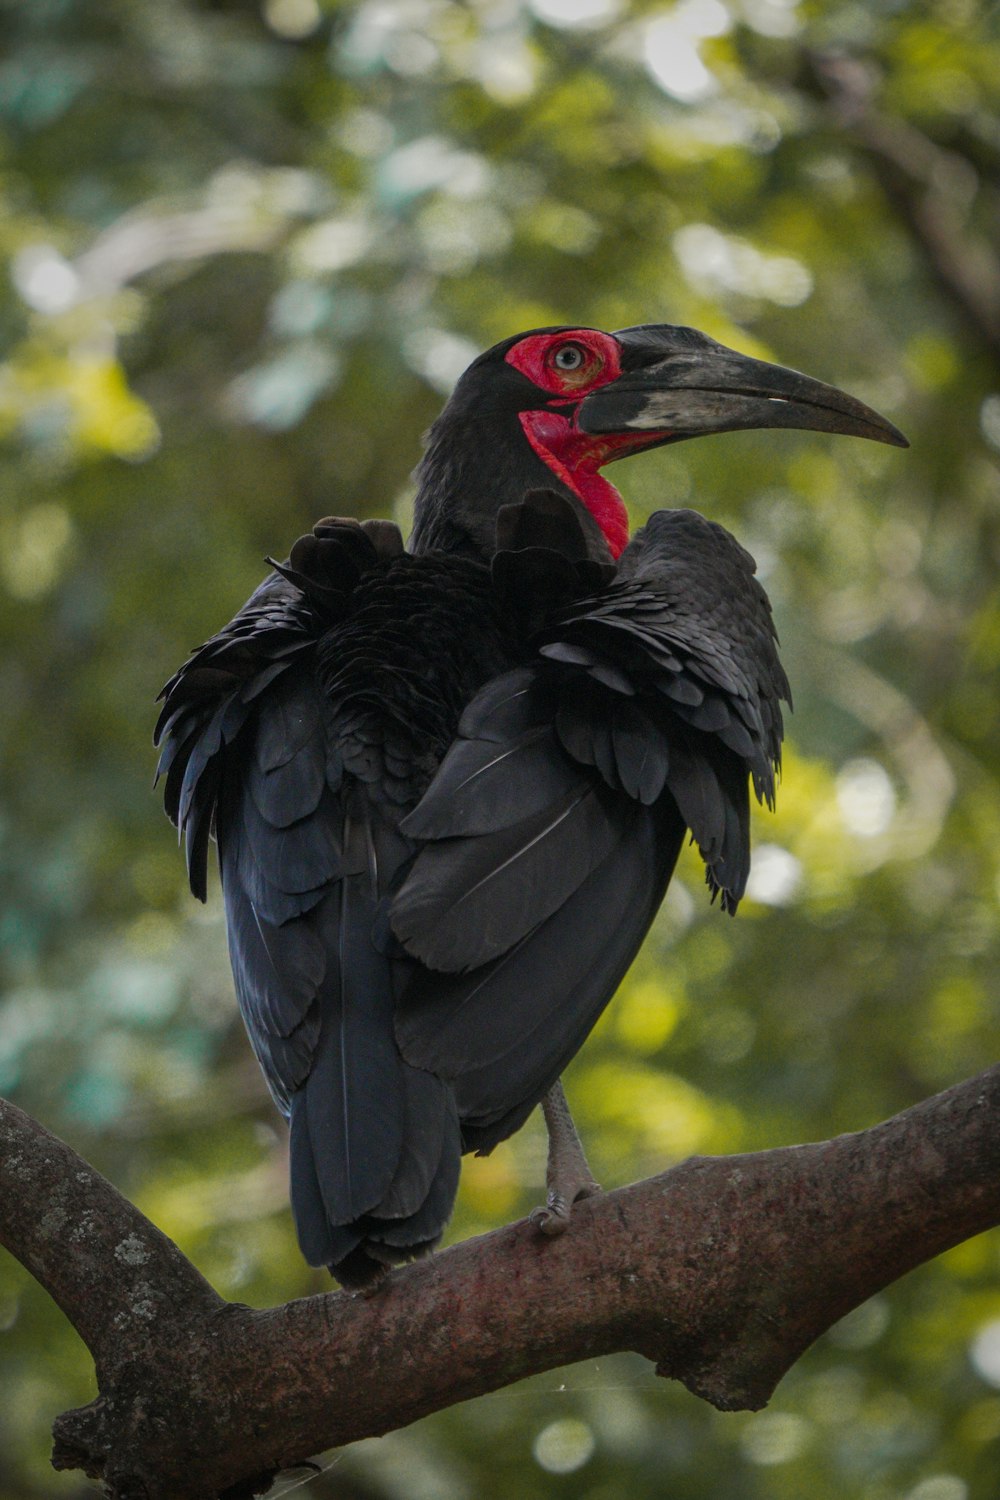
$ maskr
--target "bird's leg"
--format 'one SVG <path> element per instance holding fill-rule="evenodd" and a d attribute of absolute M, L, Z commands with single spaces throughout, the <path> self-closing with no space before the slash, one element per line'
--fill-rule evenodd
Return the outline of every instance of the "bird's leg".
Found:
<path fill-rule="evenodd" d="M 593 1178 L 560 1081 L 558 1079 L 542 1100 L 542 1109 L 548 1133 L 549 1143 L 546 1176 L 547 1206 L 534 1209 L 529 1216 L 532 1224 L 547 1236 L 558 1236 L 568 1227 L 574 1202 L 598 1193 L 600 1188 Z"/>

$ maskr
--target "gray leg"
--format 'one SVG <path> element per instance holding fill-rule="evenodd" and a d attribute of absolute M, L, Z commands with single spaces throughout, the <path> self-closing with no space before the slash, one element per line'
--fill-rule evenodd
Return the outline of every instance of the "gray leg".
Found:
<path fill-rule="evenodd" d="M 530 1222 L 545 1235 L 554 1236 L 563 1233 L 569 1225 L 573 1202 L 599 1193 L 600 1188 L 592 1176 L 561 1084 L 559 1080 L 542 1099 L 542 1108 L 549 1139 L 549 1147 L 546 1176 L 547 1205 L 531 1211 Z"/>

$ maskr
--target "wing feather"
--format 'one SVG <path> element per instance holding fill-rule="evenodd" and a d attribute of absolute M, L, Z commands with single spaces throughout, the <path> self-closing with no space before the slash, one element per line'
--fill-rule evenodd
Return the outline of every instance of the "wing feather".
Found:
<path fill-rule="evenodd" d="M 516 1129 L 580 1047 L 629 966 L 661 902 L 683 839 L 684 826 L 668 799 L 652 809 L 632 805 L 622 819 L 614 845 L 604 860 L 582 881 L 572 897 L 516 945 L 490 963 L 464 975 L 432 975 L 419 970 L 401 1000 L 396 1019 L 396 1035 L 406 1061 L 453 1080 L 467 1149 L 488 1149 Z"/>
<path fill-rule="evenodd" d="M 564 795 L 535 816 L 485 837 L 448 838 L 425 846 L 392 905 L 392 929 L 407 951 L 431 968 L 452 971 L 470 969 L 503 952 L 567 901 L 594 866 L 605 856 L 617 833 L 615 818 L 599 784 L 566 761 L 563 767 Z"/>

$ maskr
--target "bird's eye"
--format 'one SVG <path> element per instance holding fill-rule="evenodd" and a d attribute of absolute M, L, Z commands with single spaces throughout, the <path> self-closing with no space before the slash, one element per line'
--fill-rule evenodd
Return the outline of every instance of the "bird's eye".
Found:
<path fill-rule="evenodd" d="M 612 337 L 592 329 L 567 328 L 529 334 L 517 340 L 503 358 L 536 386 L 565 401 L 582 396 L 597 384 L 617 377 L 620 371 L 617 343 Z"/>
<path fill-rule="evenodd" d="M 552 365 L 562 373 L 576 372 L 584 365 L 586 358 L 586 352 L 580 344 L 569 342 L 559 346 L 552 355 Z"/>

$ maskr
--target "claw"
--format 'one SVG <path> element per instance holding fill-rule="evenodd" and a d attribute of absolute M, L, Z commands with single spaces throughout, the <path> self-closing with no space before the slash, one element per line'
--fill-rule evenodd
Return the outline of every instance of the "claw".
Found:
<path fill-rule="evenodd" d="M 579 1186 L 571 1198 L 558 1191 L 550 1191 L 545 1206 L 538 1206 L 529 1213 L 529 1221 L 541 1233 L 549 1237 L 556 1237 L 565 1232 L 570 1223 L 573 1203 L 598 1194 L 601 1190 L 600 1185 L 590 1178 Z"/>

